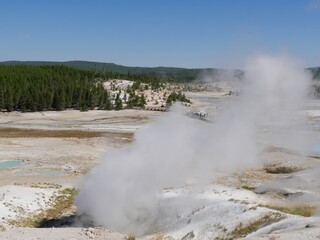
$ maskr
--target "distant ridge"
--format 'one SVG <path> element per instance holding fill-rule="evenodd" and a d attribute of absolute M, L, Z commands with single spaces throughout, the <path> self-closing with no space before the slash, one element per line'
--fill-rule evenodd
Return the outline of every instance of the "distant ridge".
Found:
<path fill-rule="evenodd" d="M 40 65 L 62 65 L 75 68 L 86 70 L 94 70 L 106 72 L 112 72 L 126 74 L 142 74 L 164 78 L 168 80 L 177 81 L 192 81 L 198 78 L 201 73 L 205 71 L 209 71 L 215 73 L 226 71 L 224 69 L 212 68 L 190 68 L 168 67 L 132 67 L 120 65 L 113 63 L 92 62 L 88 61 L 67 61 L 63 62 L 47 61 L 5 61 L 0 63 L 2 65 L 31 65 L 35 66 Z"/>
<path fill-rule="evenodd" d="M 0 65 L 29 65 L 33 66 L 44 65 L 62 65 L 79 69 L 86 70 L 93 70 L 105 72 L 111 72 L 125 74 L 141 74 L 163 78 L 169 81 L 180 82 L 189 82 L 198 79 L 205 72 L 210 72 L 210 74 L 217 76 L 226 71 L 233 71 L 234 75 L 235 76 L 240 78 L 244 71 L 236 69 L 234 70 L 230 70 L 219 68 L 190 68 L 168 67 L 135 67 L 119 65 L 114 63 L 93 62 L 89 61 L 65 61 L 61 62 L 55 61 L 6 61 L 0 62 Z M 306 68 L 311 71 L 314 79 L 320 79 L 320 67 Z"/>
<path fill-rule="evenodd" d="M 72 67 L 75 67 L 83 69 L 111 70 L 122 71 L 124 71 L 121 73 L 126 73 L 129 71 L 133 73 L 141 73 L 147 71 L 160 71 L 160 70 L 164 71 L 169 70 L 207 70 L 218 69 L 216 68 L 192 68 L 170 67 L 165 67 L 161 66 L 155 67 L 140 67 L 136 66 L 134 67 L 130 66 L 126 66 L 113 63 L 96 62 L 88 61 L 75 60 L 75 61 L 23 61 L 17 61 L 13 60 L 15 61 L 6 61 L 0 62 L 0 64 L 5 65 L 64 65 Z"/>

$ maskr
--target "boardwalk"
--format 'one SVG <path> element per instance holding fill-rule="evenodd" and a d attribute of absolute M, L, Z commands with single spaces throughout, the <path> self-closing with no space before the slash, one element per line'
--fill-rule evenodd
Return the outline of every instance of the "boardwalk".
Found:
<path fill-rule="evenodd" d="M 166 111 L 167 110 L 166 107 L 162 106 L 145 106 L 145 108 L 143 109 L 150 111 Z"/>

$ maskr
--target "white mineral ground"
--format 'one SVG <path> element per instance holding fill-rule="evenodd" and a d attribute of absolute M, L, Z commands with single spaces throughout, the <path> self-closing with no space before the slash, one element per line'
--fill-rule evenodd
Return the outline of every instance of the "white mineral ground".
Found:
<path fill-rule="evenodd" d="M 130 143 L 134 131 L 145 124 L 158 118 L 162 113 L 156 112 L 131 110 L 119 111 L 93 111 L 83 112 L 68 110 L 61 112 L 22 113 L 0 113 L 0 161 L 13 160 L 22 160 L 23 164 L 15 167 L 0 169 L 0 226 L 6 230 L 0 233 L 0 239 L 125 239 L 124 235 L 99 227 L 90 228 L 78 227 L 54 228 L 23 228 L 15 227 L 9 222 L 50 208 L 49 199 L 58 191 L 54 188 L 41 188 L 36 184 L 58 184 L 64 187 L 77 187 L 80 178 L 99 162 L 103 153 Z M 265 163 L 288 167 L 297 167 L 300 171 L 284 174 L 271 174 L 259 168 L 240 171 L 233 174 L 222 174 L 210 185 L 194 189 L 190 184 L 176 189 L 164 189 L 160 199 L 159 215 L 154 221 L 154 228 L 149 230 L 150 234 L 142 236 L 143 239 L 161 239 L 161 237 L 168 239 L 192 239 L 210 239 L 231 237 L 238 225 L 247 226 L 268 215 L 277 216 L 277 211 L 262 206 L 272 203 L 304 203 L 317 204 L 320 198 L 320 180 L 314 177 L 314 169 L 320 168 L 320 163 L 317 152 L 299 162 L 294 161 L 295 153 L 279 146 L 271 146 L 264 154 Z M 320 237 L 320 219 L 316 216 L 309 217 L 280 213 L 282 218 L 276 222 L 260 226 L 244 238 L 248 239 L 315 239 Z M 215 114 L 225 104 L 232 101 L 232 97 L 206 93 L 190 93 L 196 105 Z M 304 113 L 308 116 L 311 123 L 316 129 L 320 116 L 319 111 L 320 101 L 311 100 L 306 104 Z M 79 131 L 99 133 L 98 135 L 78 137 Z M 76 135 L 60 136 L 62 130 L 74 130 Z M 42 171 L 61 171 L 63 174 L 42 174 Z M 306 134 L 313 134 L 315 138 L 319 137 L 319 128 L 315 132 Z M 48 137 L 43 135 L 42 131 L 51 131 Z M 41 132 L 20 131 L 16 129 L 29 130 L 37 130 Z M 214 102 L 214 106 L 208 106 L 207 101 Z M 9 135 L 10 131 L 18 135 Z"/>

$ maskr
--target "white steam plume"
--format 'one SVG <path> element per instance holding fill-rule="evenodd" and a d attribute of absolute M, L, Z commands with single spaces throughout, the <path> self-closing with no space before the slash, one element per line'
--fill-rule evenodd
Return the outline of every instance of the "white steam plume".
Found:
<path fill-rule="evenodd" d="M 258 143 L 258 127 L 273 124 L 277 127 L 291 125 L 304 100 L 306 87 L 309 82 L 309 78 L 299 62 L 286 56 L 272 56 L 260 55 L 249 60 L 245 68 L 246 86 L 242 96 L 237 97 L 236 103 L 230 108 L 222 112 L 213 123 L 209 123 L 190 118 L 185 113 L 182 107 L 175 106 L 160 119 L 143 127 L 136 132 L 134 143 L 124 148 L 107 154 L 103 159 L 100 165 L 93 169 L 85 178 L 76 201 L 79 214 L 84 213 L 90 216 L 96 224 L 125 233 L 143 234 L 151 228 L 153 221 L 157 218 L 159 196 L 163 188 L 181 186 L 190 178 L 196 178 L 198 183 L 207 183 L 215 177 L 214 171 L 230 172 L 242 168 L 250 167 L 260 163 Z M 300 136 L 291 136 L 291 140 L 295 143 Z"/>

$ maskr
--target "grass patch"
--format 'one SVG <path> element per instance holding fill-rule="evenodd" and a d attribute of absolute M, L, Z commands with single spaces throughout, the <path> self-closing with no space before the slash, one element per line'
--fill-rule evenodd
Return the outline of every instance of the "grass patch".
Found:
<path fill-rule="evenodd" d="M 53 189 L 58 189 L 62 188 L 62 185 L 57 184 L 53 183 L 42 183 L 38 182 L 40 183 L 33 183 L 29 186 L 31 187 L 36 188 Z"/>
<path fill-rule="evenodd" d="M 2 232 L 6 230 L 6 228 L 2 225 L 0 225 L 0 232 Z"/>
<path fill-rule="evenodd" d="M 50 130 L 32 129 L 10 128 L 0 128 L 0 138 L 29 138 L 27 137 L 34 138 L 87 138 L 91 138 L 111 136 L 117 137 L 122 137 L 130 139 L 132 138 L 133 134 L 129 133 L 111 133 L 91 131 L 71 130 Z"/>
<path fill-rule="evenodd" d="M 14 183 L 14 185 L 18 186 L 22 186 L 35 188 L 52 189 L 58 189 L 62 188 L 62 185 L 53 183 L 46 183 L 39 182 L 37 183 L 24 184 L 20 183 Z"/>
<path fill-rule="evenodd" d="M 270 166 L 266 166 L 264 169 L 267 173 L 274 174 L 287 174 L 296 172 L 301 170 L 302 169 L 294 166 L 280 166 L 268 165 Z"/>
<path fill-rule="evenodd" d="M 79 191 L 74 188 L 64 188 L 66 189 L 59 190 L 56 195 L 51 197 L 50 201 L 52 206 L 48 209 L 38 214 L 32 215 L 28 217 L 10 221 L 10 225 L 11 224 L 18 227 L 37 227 L 41 226 L 41 223 L 50 219 L 55 219 L 59 217 L 65 212 L 70 209 L 73 204 L 75 196 L 76 196 L 78 192 Z"/>
<path fill-rule="evenodd" d="M 283 219 L 284 217 L 282 214 L 278 213 L 270 213 L 259 219 L 253 222 L 248 225 L 244 225 L 241 223 L 232 231 L 232 235 L 231 239 L 236 238 L 241 238 L 246 236 L 251 233 L 256 231 L 261 228 L 267 226 L 271 224 L 279 221 Z"/>
<path fill-rule="evenodd" d="M 183 237 L 182 238 L 181 240 L 193 239 L 195 236 L 194 232 L 192 231 L 188 233 Z"/>
<path fill-rule="evenodd" d="M 294 215 L 298 215 L 302 216 L 309 217 L 315 214 L 317 209 L 315 205 L 307 204 L 303 205 L 290 205 L 286 206 L 268 205 L 263 205 L 260 207 L 264 207 L 279 211 L 285 213 Z"/>
<path fill-rule="evenodd" d="M 135 240 L 136 239 L 135 235 L 131 234 L 128 236 L 124 238 L 127 240 Z"/>
<path fill-rule="evenodd" d="M 242 185 L 241 188 L 243 189 L 252 191 L 255 190 L 255 187 L 254 187 L 247 185 Z"/>
<path fill-rule="evenodd" d="M 166 236 L 165 233 L 161 232 L 158 233 L 151 238 L 149 239 L 152 240 L 150 239 L 155 240 L 172 240 L 174 239 L 170 236 Z"/>

